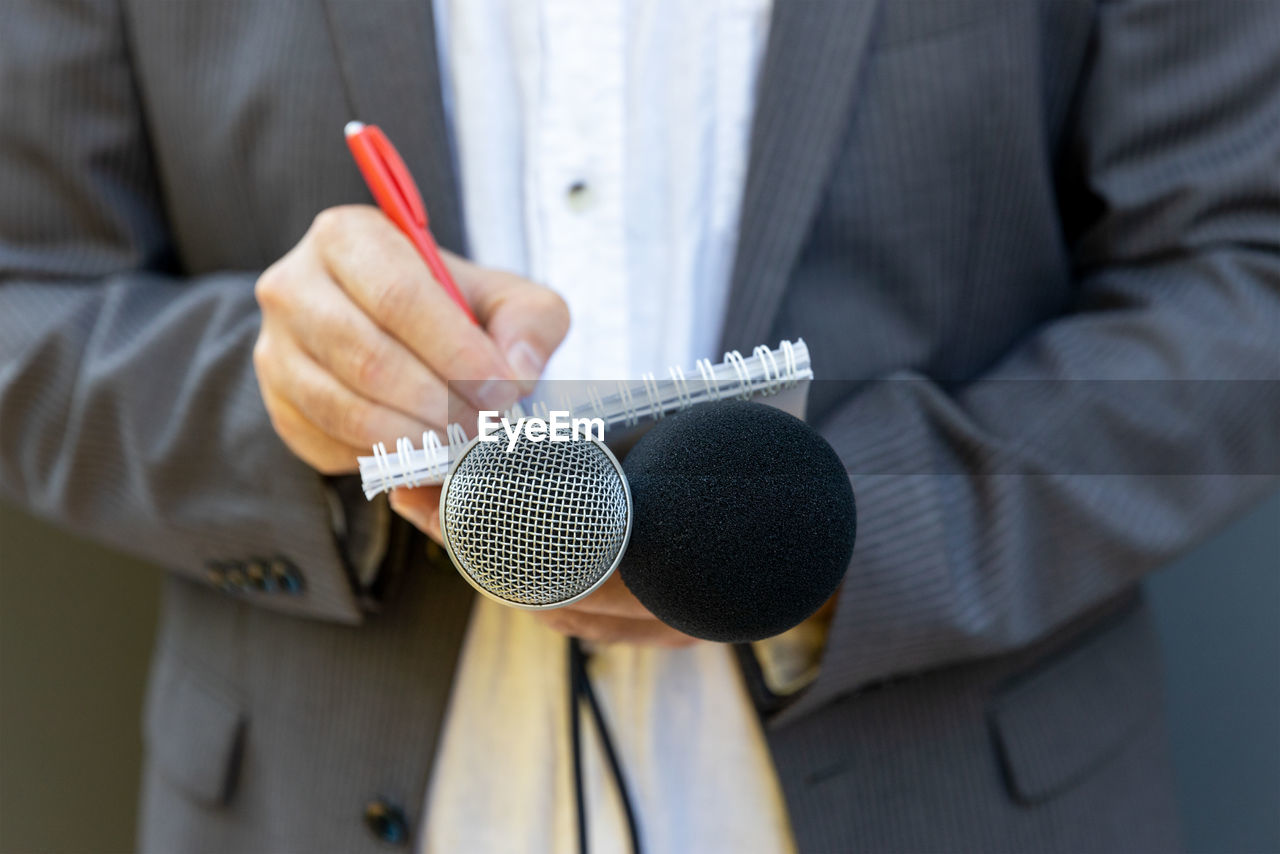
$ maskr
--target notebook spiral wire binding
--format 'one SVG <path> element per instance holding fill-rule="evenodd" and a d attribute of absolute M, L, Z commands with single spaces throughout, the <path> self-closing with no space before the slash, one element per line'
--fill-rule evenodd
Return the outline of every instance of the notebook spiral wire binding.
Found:
<path fill-rule="evenodd" d="M 807 347 L 801 338 L 794 342 L 783 340 L 775 351 L 763 345 L 754 348 L 750 357 L 743 357 L 739 351 L 729 351 L 719 366 L 704 358 L 696 361 L 698 379 L 691 382 L 679 365 L 668 368 L 669 379 L 658 380 L 654 373 L 643 374 L 639 382 L 617 381 L 612 394 L 602 396 L 597 383 L 585 383 L 586 400 L 575 407 L 568 393 L 562 396 L 561 407 L 575 415 L 604 419 L 606 428 L 617 426 L 634 427 L 643 420 L 661 418 L 699 403 L 734 397 L 744 400 L 757 396 L 772 395 L 812 377 Z M 396 488 L 440 484 L 452 461 L 457 459 L 469 440 L 462 425 L 454 423 L 447 426 L 443 443 L 436 431 L 425 431 L 417 449 L 409 437 L 398 438 L 394 455 L 381 442 L 373 446 L 372 455 L 358 459 L 363 486 L 367 499 Z M 539 400 L 530 405 L 531 414 L 544 419 L 551 417 L 547 402 Z M 519 402 L 503 415 L 513 421 L 530 414 Z"/>

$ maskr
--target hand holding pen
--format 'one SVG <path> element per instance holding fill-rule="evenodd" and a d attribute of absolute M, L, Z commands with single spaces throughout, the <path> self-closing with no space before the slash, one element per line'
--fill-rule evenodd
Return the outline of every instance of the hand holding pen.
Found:
<path fill-rule="evenodd" d="M 429 226 L 426 209 L 417 186 L 398 152 L 379 128 L 353 120 L 346 125 L 344 132 L 349 148 L 380 209 L 412 242 L 437 282 L 474 324 L 478 322 L 443 261 Z"/>
<path fill-rule="evenodd" d="M 341 206 L 322 211 L 297 245 L 262 274 L 254 288 L 263 316 L 253 358 L 264 403 L 275 431 L 294 454 L 320 473 L 337 474 L 355 471 L 357 456 L 368 454 L 373 444 L 442 428 L 479 409 L 504 409 L 531 386 L 568 329 L 568 309 L 557 294 L 514 274 L 486 269 L 437 249 L 428 232 L 425 208 L 413 189 L 391 216 L 367 205 Z M 387 166 L 398 192 L 413 187 L 401 163 Z M 452 398 L 449 381 L 476 380 L 455 386 Z"/>

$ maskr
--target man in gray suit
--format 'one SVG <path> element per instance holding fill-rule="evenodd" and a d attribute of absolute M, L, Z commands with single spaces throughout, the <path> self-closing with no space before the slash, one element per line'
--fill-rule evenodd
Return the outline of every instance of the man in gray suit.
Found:
<path fill-rule="evenodd" d="M 743 653 L 799 848 L 818 851 L 1173 850 L 1178 844 L 1162 724 L 1159 662 L 1137 581 L 1275 487 L 1280 442 L 1280 3 L 1086 0 L 775 0 L 760 80 L 723 344 L 734 348 L 803 335 L 821 376 L 806 413 L 843 457 L 859 497 L 860 541 L 834 610 L 817 679 L 795 697 L 772 697 Z M 402 303 L 389 230 L 367 210 L 323 212 L 367 197 L 337 132 L 353 113 L 386 129 L 422 185 L 439 243 L 461 254 L 466 244 L 437 71 L 431 4 L 416 1 L 295 3 L 6 0 L 0 5 L 0 493 L 36 512 L 170 569 L 147 704 L 142 846 L 155 850 L 375 851 L 420 832 L 424 794 L 472 593 L 414 527 L 359 498 L 348 455 L 439 415 L 342 401 L 335 371 L 388 400 L 409 400 L 456 376 L 506 376 L 504 332 L 469 330 L 463 366 L 429 334 L 449 307 L 427 286 Z M 379 386 L 381 358 L 350 359 L 374 338 L 328 336 L 297 289 L 308 277 L 370 287 L 360 316 L 394 321 L 412 308 L 399 387 Z M 544 319 L 517 330 L 553 348 L 563 308 L 529 283 L 472 267 L 474 295 L 506 287 Z M 280 354 L 309 334 L 334 348 L 333 366 L 305 377 Z M 400 499 L 404 513 L 427 523 L 415 499 Z"/>

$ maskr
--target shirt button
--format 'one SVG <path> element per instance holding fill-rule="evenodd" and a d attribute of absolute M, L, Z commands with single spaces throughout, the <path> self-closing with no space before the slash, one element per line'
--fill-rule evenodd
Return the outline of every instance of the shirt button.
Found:
<path fill-rule="evenodd" d="M 566 194 L 566 200 L 569 208 L 576 213 L 582 213 L 592 206 L 594 199 L 594 194 L 590 186 L 587 182 L 580 180 L 569 185 Z"/>

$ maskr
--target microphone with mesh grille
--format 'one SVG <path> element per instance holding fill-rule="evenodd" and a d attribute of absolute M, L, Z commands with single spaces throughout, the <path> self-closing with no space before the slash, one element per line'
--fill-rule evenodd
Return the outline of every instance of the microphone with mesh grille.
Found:
<path fill-rule="evenodd" d="M 522 433 L 509 448 L 507 442 L 471 442 L 451 468 L 443 484 L 439 511 L 444 545 L 454 565 L 478 591 L 505 604 L 530 610 L 565 606 L 590 594 L 615 570 L 628 544 L 633 518 L 631 493 L 618 461 L 603 443 L 585 437 L 566 442 L 533 441 Z"/>
<path fill-rule="evenodd" d="M 832 596 L 847 570 L 854 544 L 856 513 L 850 480 L 834 450 L 811 426 L 775 407 L 735 400 L 701 404 L 661 420 L 633 447 L 622 466 L 602 443 L 586 439 L 557 443 L 519 438 L 509 452 L 506 443 L 471 443 L 456 462 L 443 486 L 440 515 L 445 545 L 455 565 L 476 589 L 511 606 L 536 609 L 564 606 L 587 596 L 617 570 L 633 594 L 660 620 L 694 637 L 723 642 L 746 642 L 776 635 L 802 622 Z"/>

